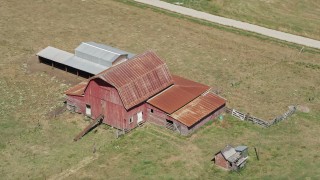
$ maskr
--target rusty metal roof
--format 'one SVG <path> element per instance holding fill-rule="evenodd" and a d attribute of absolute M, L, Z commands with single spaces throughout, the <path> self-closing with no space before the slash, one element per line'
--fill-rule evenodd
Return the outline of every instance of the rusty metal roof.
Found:
<path fill-rule="evenodd" d="M 156 107 L 169 114 L 171 114 L 185 105 L 199 96 L 203 93 L 207 91 L 210 87 L 190 80 L 174 75 L 173 74 L 174 85 L 165 90 L 147 101 L 150 104 Z"/>
<path fill-rule="evenodd" d="M 127 61 L 120 64 L 112 67 L 104 71 L 96 76 L 95 77 L 103 80 L 115 87 L 118 91 L 124 105 L 127 110 L 134 106 L 144 101 L 168 87 L 173 84 L 173 80 L 168 68 L 166 64 L 153 52 L 148 51 L 144 53 L 136 56 Z"/>
<path fill-rule="evenodd" d="M 202 93 L 210 88 L 209 86 L 203 84 L 187 79 L 184 78 L 176 75 L 173 75 L 174 84 L 184 88 L 187 91 L 191 93 L 197 93 L 202 92 Z"/>
<path fill-rule="evenodd" d="M 209 92 L 200 96 L 189 103 L 183 107 L 172 114 L 170 116 L 189 127 L 190 127 L 208 115 L 212 112 L 218 109 L 226 103 L 226 101 L 222 98 L 218 96 L 211 92 Z"/>
<path fill-rule="evenodd" d="M 72 87 L 66 91 L 65 90 L 65 94 L 70 95 L 72 95 L 83 96 L 84 92 L 85 89 L 88 83 L 88 81 L 84 81 Z"/>

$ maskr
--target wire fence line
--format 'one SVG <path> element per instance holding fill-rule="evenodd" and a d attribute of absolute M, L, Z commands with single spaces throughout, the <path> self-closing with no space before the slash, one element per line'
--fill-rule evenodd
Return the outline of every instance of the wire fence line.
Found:
<path fill-rule="evenodd" d="M 255 124 L 257 124 L 263 127 L 267 127 L 266 128 L 278 123 L 286 119 L 296 112 L 296 108 L 297 107 L 292 105 L 288 107 L 288 111 L 287 111 L 283 114 L 274 118 L 273 120 L 269 121 L 264 120 L 253 116 L 248 113 L 244 113 L 239 111 L 235 109 L 230 108 L 226 108 L 226 112 L 239 119 L 243 121 L 249 121 Z"/>

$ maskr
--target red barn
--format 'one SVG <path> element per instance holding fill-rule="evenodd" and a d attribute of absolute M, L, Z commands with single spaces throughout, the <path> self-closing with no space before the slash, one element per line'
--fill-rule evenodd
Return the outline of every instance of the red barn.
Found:
<path fill-rule="evenodd" d="M 66 91 L 68 109 L 77 112 L 82 113 L 94 120 L 103 114 L 103 123 L 104 123 L 121 130 L 129 130 L 136 127 L 140 123 L 147 121 L 162 125 L 179 132 L 184 135 L 188 134 L 216 116 L 224 109 L 225 104 L 225 100 L 210 91 L 210 87 L 176 76 L 171 75 L 166 64 L 154 52 L 146 52 L 142 54 L 135 56 L 129 60 L 112 67 L 98 74 L 87 81 L 79 84 Z"/>

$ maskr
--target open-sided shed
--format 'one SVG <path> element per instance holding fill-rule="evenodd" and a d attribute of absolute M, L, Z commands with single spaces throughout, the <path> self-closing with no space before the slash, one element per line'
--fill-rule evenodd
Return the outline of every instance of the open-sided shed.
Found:
<path fill-rule="evenodd" d="M 79 75 L 79 74 L 86 77 L 91 77 L 98 74 L 114 65 L 121 63 L 133 57 L 134 54 L 118 49 L 105 45 L 93 42 L 82 42 L 75 50 L 75 54 L 70 53 L 53 47 L 49 46 L 37 53 L 40 62 L 50 65 L 54 67 L 62 69 L 66 71 L 73 72 Z"/>

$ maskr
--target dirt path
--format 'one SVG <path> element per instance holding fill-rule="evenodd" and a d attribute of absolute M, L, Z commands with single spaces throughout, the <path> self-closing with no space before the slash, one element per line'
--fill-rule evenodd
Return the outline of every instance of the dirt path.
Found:
<path fill-rule="evenodd" d="M 279 31 L 274 30 L 267 28 L 251 24 L 239 21 L 210 14 L 176 5 L 168 3 L 158 0 L 135 0 L 135 1 L 153 6 L 174 12 L 189 16 L 196 18 L 205 20 L 227 26 L 229 26 L 247 31 L 249 31 L 267 36 L 281 40 L 285 41 L 315 48 L 320 49 L 320 41 L 291 34 Z"/>
<path fill-rule="evenodd" d="M 93 156 L 87 157 L 85 158 L 77 164 L 74 166 L 64 171 L 49 178 L 47 179 L 52 180 L 61 180 L 66 179 L 66 178 L 80 170 L 82 168 L 86 166 L 98 158 L 99 156 L 100 155 L 96 154 Z"/>

